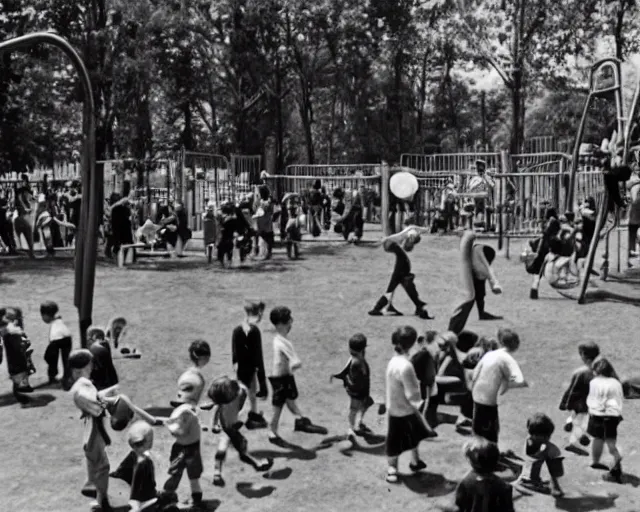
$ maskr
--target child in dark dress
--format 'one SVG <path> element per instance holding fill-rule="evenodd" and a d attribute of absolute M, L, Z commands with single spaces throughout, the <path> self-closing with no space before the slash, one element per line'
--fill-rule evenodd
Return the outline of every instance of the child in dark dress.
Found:
<path fill-rule="evenodd" d="M 465 445 L 464 449 L 465 455 L 472 469 L 459 483 L 455 492 L 455 512 L 514 512 L 512 492 L 512 487 L 494 474 L 498 465 L 500 453 L 497 445 L 480 437 L 476 437 Z"/>
<path fill-rule="evenodd" d="M 344 369 L 338 374 L 331 375 L 330 382 L 335 378 L 343 381 L 345 389 L 350 398 L 350 405 L 348 418 L 349 426 L 347 437 L 351 443 L 356 444 L 356 435 L 366 435 L 372 432 L 363 422 L 364 415 L 374 402 L 370 395 L 370 369 L 365 357 L 367 339 L 364 334 L 359 333 L 352 336 L 349 340 L 350 359 Z"/>

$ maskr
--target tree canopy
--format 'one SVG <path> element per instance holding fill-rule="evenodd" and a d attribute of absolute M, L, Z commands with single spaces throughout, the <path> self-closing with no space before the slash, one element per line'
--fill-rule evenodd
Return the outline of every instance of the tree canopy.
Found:
<path fill-rule="evenodd" d="M 463 146 L 505 148 L 517 153 L 527 136 L 550 135 L 566 139 L 575 133 L 584 97 L 579 87 L 596 48 L 608 42 L 613 56 L 624 59 L 638 50 L 640 19 L 636 0 L 283 0 L 0 0 L 0 37 L 4 40 L 31 32 L 51 30 L 68 39 L 76 47 L 88 67 L 97 108 L 97 158 L 129 157 L 138 158 L 180 148 L 207 152 L 261 154 L 268 137 L 275 139 L 279 168 L 294 162 L 316 163 L 398 161 L 403 152 L 453 151 Z M 5 53 L 0 60 L 0 173 L 73 159 L 81 145 L 81 95 L 73 69 L 58 51 L 39 46 L 26 52 Z M 498 77 L 495 86 L 480 92 L 474 80 L 489 69 Z"/>

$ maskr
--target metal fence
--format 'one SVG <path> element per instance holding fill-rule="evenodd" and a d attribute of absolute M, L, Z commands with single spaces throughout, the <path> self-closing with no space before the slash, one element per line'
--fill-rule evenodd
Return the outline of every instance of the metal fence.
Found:
<path fill-rule="evenodd" d="M 445 171 L 450 172 L 470 171 L 478 159 L 486 162 L 486 167 L 488 171 L 500 169 L 500 164 L 501 154 L 498 152 L 470 152 L 466 153 L 436 154 L 429 155 L 419 154 L 401 154 L 400 166 L 418 171 L 425 172 Z"/>

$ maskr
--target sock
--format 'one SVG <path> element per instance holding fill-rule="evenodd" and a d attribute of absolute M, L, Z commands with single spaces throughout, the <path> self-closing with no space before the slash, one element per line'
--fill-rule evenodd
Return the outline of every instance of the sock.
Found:
<path fill-rule="evenodd" d="M 202 490 L 200 484 L 199 479 L 191 479 L 190 481 L 190 485 L 192 494 L 202 494 Z"/>

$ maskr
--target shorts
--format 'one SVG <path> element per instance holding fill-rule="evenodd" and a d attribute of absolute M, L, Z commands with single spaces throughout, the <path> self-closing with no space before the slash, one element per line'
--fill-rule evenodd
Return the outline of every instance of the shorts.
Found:
<path fill-rule="evenodd" d="M 374 403 L 373 399 L 369 396 L 365 397 L 367 398 L 362 399 L 350 397 L 350 411 L 357 412 L 364 412 L 370 408 Z"/>
<path fill-rule="evenodd" d="M 588 422 L 587 433 L 594 438 L 604 440 L 606 439 L 617 440 L 617 431 L 619 423 L 622 421 L 622 417 L 618 416 L 598 416 L 590 415 Z"/>
<path fill-rule="evenodd" d="M 276 376 L 269 377 L 273 390 L 272 401 L 272 405 L 278 407 L 284 406 L 287 400 L 296 400 L 298 397 L 298 391 L 295 380 L 294 375 Z"/>
<path fill-rule="evenodd" d="M 498 439 L 500 427 L 499 424 L 498 405 L 494 406 L 485 405 L 474 402 L 473 407 L 472 430 L 475 435 L 482 437 L 493 443 L 498 443 Z"/>
<path fill-rule="evenodd" d="M 388 429 L 385 448 L 386 455 L 390 457 L 396 457 L 405 452 L 417 448 L 420 442 L 428 437 L 428 430 L 422 418 L 416 413 L 400 417 L 389 416 L 388 423 Z"/>
<path fill-rule="evenodd" d="M 203 466 L 200 448 L 200 441 L 197 442 L 189 445 L 181 445 L 175 442 L 172 446 L 170 454 L 170 464 L 168 472 L 171 476 L 181 475 L 186 468 L 188 478 L 191 480 L 200 478 L 203 472 Z"/>

